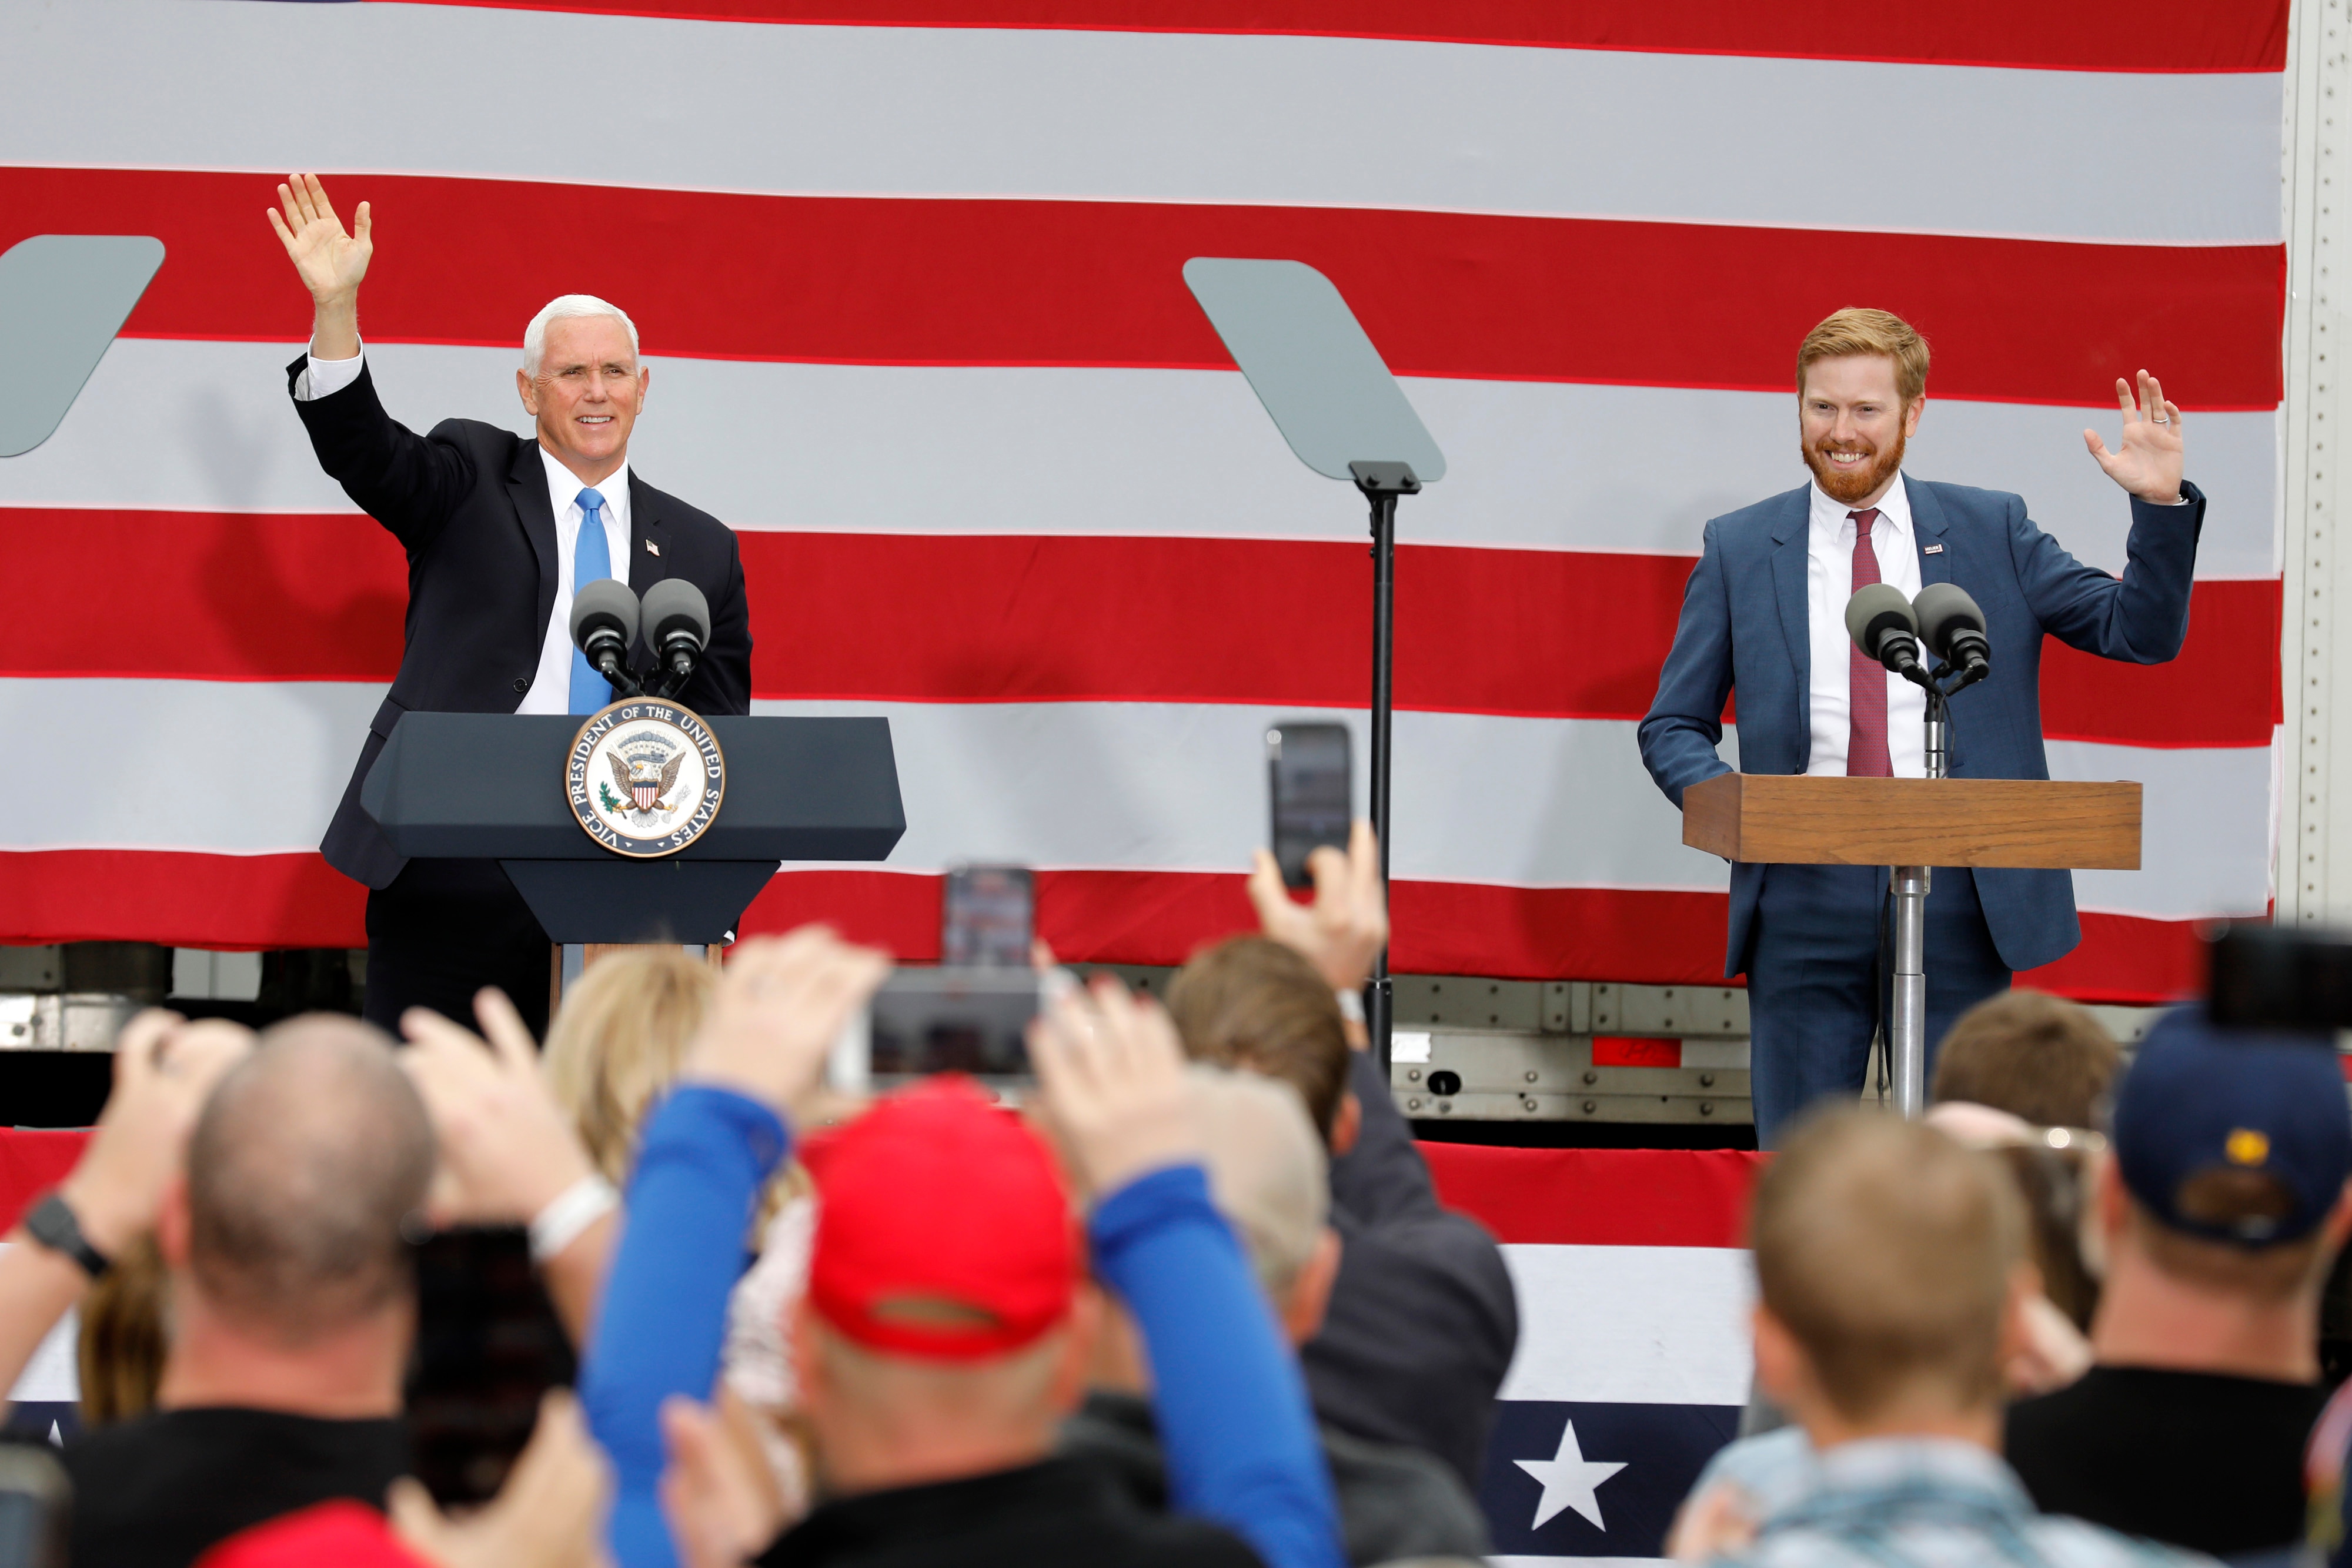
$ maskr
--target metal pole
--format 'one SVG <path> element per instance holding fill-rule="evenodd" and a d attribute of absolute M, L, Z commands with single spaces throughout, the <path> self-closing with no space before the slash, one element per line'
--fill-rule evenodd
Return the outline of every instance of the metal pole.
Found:
<path fill-rule="evenodd" d="M 1381 889 L 1386 903 L 1391 853 L 1391 800 L 1394 522 L 1399 491 L 1386 487 L 1369 491 L 1374 576 L 1372 694 L 1370 721 L 1370 811 L 1378 841 Z M 1390 1076 L 1393 998 L 1388 948 L 1384 946 L 1375 959 L 1370 979 L 1367 1027 L 1374 1063 L 1384 1084 Z"/>
<path fill-rule="evenodd" d="M 1931 869 L 1924 866 L 1897 866 L 1891 869 L 1890 890 L 1894 901 L 1895 956 L 1889 1030 L 1895 1106 L 1903 1117 L 1916 1119 L 1924 1113 L 1927 1019 L 1924 958 L 1926 901 L 1930 891 Z M 1931 684 L 1927 688 L 1924 774 L 1930 779 L 1948 777 L 1948 711 L 1942 692 Z"/>
<path fill-rule="evenodd" d="M 1890 1032 L 1895 1104 L 1900 1114 L 1908 1119 L 1917 1119 L 1924 1112 L 1926 1009 L 1924 962 L 1924 906 L 1929 891 L 1930 869 L 1924 866 L 1896 866 L 1890 873 L 1895 918 L 1895 955 Z"/>

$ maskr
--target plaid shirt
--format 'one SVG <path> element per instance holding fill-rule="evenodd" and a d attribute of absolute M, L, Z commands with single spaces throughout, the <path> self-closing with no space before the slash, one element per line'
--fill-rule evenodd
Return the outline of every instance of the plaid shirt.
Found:
<path fill-rule="evenodd" d="M 2072 1519 L 2039 1514 L 2022 1486 L 1998 1456 L 1972 1444 L 1944 1438 L 1872 1439 L 1842 1445 L 1818 1458 L 1814 1485 L 1769 1512 L 1748 1550 L 1718 1562 L 1752 1568 L 1967 1568 L 1997 1563 L 2009 1568 L 2180 1568 L 2210 1560 Z"/>

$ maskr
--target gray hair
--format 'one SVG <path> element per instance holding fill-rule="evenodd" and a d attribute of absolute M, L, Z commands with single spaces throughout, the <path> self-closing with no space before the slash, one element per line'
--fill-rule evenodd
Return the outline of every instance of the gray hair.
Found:
<path fill-rule="evenodd" d="M 417 1092 L 395 1061 L 391 1039 L 358 1019 L 313 1013 L 274 1026 L 212 1092 L 193 1131 L 186 1161 L 191 1228 L 188 1267 L 206 1300 L 252 1333 L 290 1346 L 300 1344 L 383 1309 L 409 1288 L 411 1277 L 404 1225 L 425 1203 L 437 1153 L 435 1132 Z"/>
<path fill-rule="evenodd" d="M 1312 1259 L 1328 1219 L 1328 1155 L 1302 1100 L 1289 1083 L 1260 1075 L 1195 1062 L 1187 1073 L 1190 1099 L 1214 1206 L 1232 1225 L 1267 1294 L 1278 1302 L 1286 1299 L 1299 1274 Z"/>
<path fill-rule="evenodd" d="M 628 334 L 633 356 L 638 352 L 639 340 L 637 329 L 626 313 L 605 300 L 591 295 L 571 294 L 556 298 L 538 311 L 527 328 L 523 344 L 523 369 L 526 375 L 536 381 L 543 364 L 546 329 L 551 321 L 562 319 L 608 317 L 617 319 Z"/>

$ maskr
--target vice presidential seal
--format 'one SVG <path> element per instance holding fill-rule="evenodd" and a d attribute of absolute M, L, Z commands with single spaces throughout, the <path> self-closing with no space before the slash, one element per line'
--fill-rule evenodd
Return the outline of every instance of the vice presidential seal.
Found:
<path fill-rule="evenodd" d="M 638 698 L 615 702 L 585 721 L 567 755 L 566 792 L 571 810 L 585 831 L 610 851 L 637 859 L 670 855 L 697 841 L 709 828 L 721 804 L 725 780 L 724 757 L 706 721 L 690 710 L 665 701 Z"/>

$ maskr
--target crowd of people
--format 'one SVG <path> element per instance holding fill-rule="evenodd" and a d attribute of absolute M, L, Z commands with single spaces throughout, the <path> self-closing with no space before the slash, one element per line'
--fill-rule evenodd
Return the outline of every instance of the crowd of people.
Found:
<path fill-rule="evenodd" d="M 569 993 L 542 1047 L 504 996 L 484 992 L 472 1030 L 418 1009 L 396 1043 L 359 1019 L 310 1014 L 262 1032 L 143 1013 L 118 1043 L 115 1090 L 79 1165 L 0 1250 L 0 1373 L 12 1382 L 58 1321 L 79 1305 L 84 1429 L 58 1455 L 73 1497 L 62 1561 L 119 1568 L 373 1563 L 418 1568 L 1084 1563 L 1315 1568 L 1480 1558 L 1489 1542 L 1475 1495 L 1493 1404 L 1517 1341 L 1517 1304 L 1493 1238 L 1444 1207 L 1343 998 L 1360 988 L 1387 935 L 1375 846 L 1360 826 L 1348 850 L 1318 852 L 1313 902 L 1294 903 L 1269 860 L 1250 883 L 1261 926 L 1198 953 L 1156 1003 L 1108 979 L 1056 992 L 1030 1034 L 1035 1089 L 1013 1107 L 952 1076 L 855 1101 L 827 1088 L 825 1061 L 890 964 L 820 927 L 738 945 L 722 969 L 654 949 L 604 957 Z M 1944 1041 L 1924 1123 L 1852 1104 L 1812 1114 L 1763 1168 L 1753 1197 L 1755 1399 L 1685 1503 L 1666 1546 L 1687 1562 L 2070 1564 L 2341 1555 L 2352 1405 L 2326 1400 L 2318 1357 L 2320 1293 L 2352 1222 L 2352 1113 L 2331 1040 L 2221 1030 L 2190 1008 L 2165 1016 L 2131 1059 L 2078 1007 L 2022 990 L 1981 1004 Z M 577 1375 L 540 1402 L 527 1446 L 462 1507 L 420 1485 L 411 1437 L 419 1245 L 460 1226 L 519 1230 Z"/>

